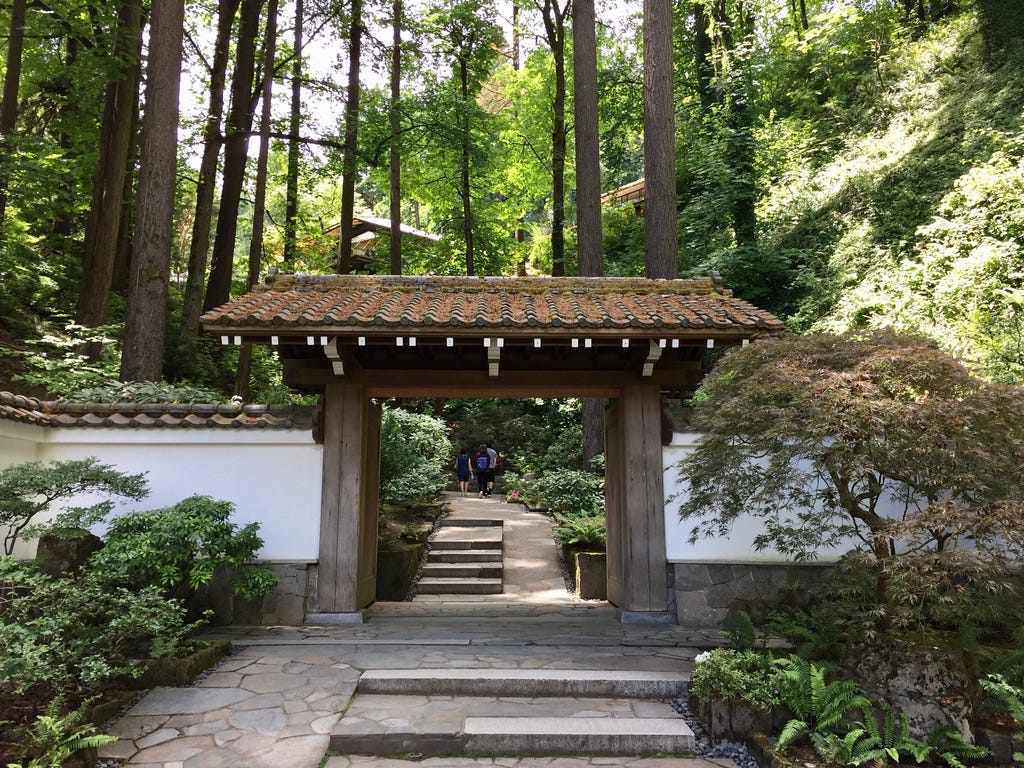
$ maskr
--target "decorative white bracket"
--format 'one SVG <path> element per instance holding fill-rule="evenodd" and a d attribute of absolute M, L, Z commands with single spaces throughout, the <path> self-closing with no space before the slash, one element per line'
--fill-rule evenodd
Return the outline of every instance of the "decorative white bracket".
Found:
<path fill-rule="evenodd" d="M 324 352 L 327 358 L 331 361 L 333 373 L 338 376 L 344 376 L 344 366 L 338 351 L 337 338 L 333 338 L 323 345 Z"/>
<path fill-rule="evenodd" d="M 652 375 L 655 362 L 659 360 L 662 354 L 662 345 L 652 339 L 649 342 L 649 348 L 647 358 L 643 365 L 642 376 L 649 377 Z"/>

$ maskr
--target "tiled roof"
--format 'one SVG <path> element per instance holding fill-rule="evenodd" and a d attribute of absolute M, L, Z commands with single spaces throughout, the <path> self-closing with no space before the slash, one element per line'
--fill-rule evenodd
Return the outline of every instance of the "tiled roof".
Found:
<path fill-rule="evenodd" d="M 784 324 L 769 313 L 731 295 L 710 278 L 682 280 L 649 280 L 641 278 L 521 278 L 276 275 L 244 296 L 206 313 L 202 318 L 205 329 L 212 332 L 271 333 L 314 330 L 393 331 L 480 332 L 548 329 L 567 333 L 596 329 L 621 330 L 628 335 L 670 331 L 775 332 L 784 330 Z"/>
<path fill-rule="evenodd" d="M 312 408 L 304 406 L 274 405 L 198 404 L 77 403 L 66 401 L 44 401 L 7 392 L 0 392 L 0 419 L 53 427 L 191 428 L 268 429 L 311 429 L 313 421 Z"/>

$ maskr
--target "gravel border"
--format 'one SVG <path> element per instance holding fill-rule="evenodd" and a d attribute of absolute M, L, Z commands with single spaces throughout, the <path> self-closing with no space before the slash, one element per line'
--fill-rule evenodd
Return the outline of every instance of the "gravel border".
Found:
<path fill-rule="evenodd" d="M 731 759 L 741 768 L 760 768 L 760 763 L 750 751 L 745 744 L 726 739 L 715 742 L 711 741 L 691 711 L 688 702 L 688 692 L 684 686 L 684 692 L 680 697 L 670 701 L 671 706 L 687 723 L 695 735 L 695 755 L 700 758 L 711 759 Z"/>

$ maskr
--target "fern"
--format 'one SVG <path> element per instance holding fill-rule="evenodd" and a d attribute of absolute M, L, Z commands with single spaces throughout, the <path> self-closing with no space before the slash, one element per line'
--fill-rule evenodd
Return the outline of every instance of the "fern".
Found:
<path fill-rule="evenodd" d="M 868 763 L 879 765 L 884 763 L 885 751 L 879 747 L 879 738 L 870 735 L 864 728 L 855 727 L 842 736 L 835 733 L 811 733 L 811 742 L 820 757 L 828 762 L 846 766 L 859 766 Z"/>
<path fill-rule="evenodd" d="M 933 752 L 933 747 L 926 742 L 911 737 L 908 719 L 901 713 L 897 714 L 889 705 L 882 703 L 881 708 L 884 714 L 881 726 L 871 710 L 864 710 L 864 726 L 874 739 L 878 740 L 879 748 L 894 762 L 899 762 L 901 755 L 910 754 L 918 764 L 923 761 Z"/>
<path fill-rule="evenodd" d="M 63 765 L 76 751 L 98 747 L 116 741 L 116 737 L 95 732 L 95 727 L 90 723 L 84 723 L 85 711 L 92 700 L 86 701 L 76 709 L 64 715 L 59 714 L 64 702 L 59 696 L 48 704 L 47 713 L 37 716 L 34 724 L 24 730 L 22 754 L 30 760 L 24 768 L 53 768 Z M 22 768 L 22 764 L 8 764 L 8 768 Z"/>
<path fill-rule="evenodd" d="M 1020 729 L 1017 734 L 1017 738 L 1024 739 L 1024 690 L 1009 683 L 1002 675 L 990 674 L 987 678 L 978 681 L 983 690 L 1001 701 Z M 1015 752 L 1012 759 L 1016 762 L 1024 762 L 1024 752 Z"/>
<path fill-rule="evenodd" d="M 825 731 L 836 730 L 850 712 L 869 709 L 872 704 L 864 697 L 861 687 L 854 682 L 842 680 L 825 683 L 826 668 L 791 654 L 787 659 L 780 660 L 779 692 L 782 701 L 799 719 L 813 724 L 814 730 Z"/>
<path fill-rule="evenodd" d="M 932 733 L 927 742 L 933 754 L 937 755 L 951 768 L 967 768 L 965 761 L 978 761 L 991 755 L 991 751 L 985 747 L 967 742 L 959 731 L 951 727 L 942 727 Z"/>

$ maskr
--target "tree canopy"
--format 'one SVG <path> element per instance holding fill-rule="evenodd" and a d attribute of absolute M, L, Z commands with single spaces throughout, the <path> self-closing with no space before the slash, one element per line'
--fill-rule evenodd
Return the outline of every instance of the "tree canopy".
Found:
<path fill-rule="evenodd" d="M 7 352 L 3 375 L 28 371 L 38 385 L 53 373 L 10 362 L 30 342 L 49 337 L 59 349 L 74 349 L 83 370 L 206 384 L 230 393 L 236 359 L 200 337 L 197 313 L 243 291 L 253 270 L 332 271 L 342 257 L 342 197 L 356 214 L 391 218 L 440 240 L 404 235 L 390 254 L 387 235 L 354 244 L 348 268 L 381 273 L 500 274 L 578 272 L 574 128 L 573 27 L 560 4 L 471 0 L 457 4 L 239 0 L 186 0 L 181 70 L 187 86 L 178 121 L 146 87 L 174 82 L 177 56 L 170 48 L 144 49 L 165 7 L 104 0 L 87 8 L 67 1 L 48 9 L 16 2 L 0 12 L 8 43 L 0 119 L 0 333 Z M 797 332 L 889 328 L 928 335 L 987 379 L 1016 383 L 1024 373 L 1024 54 L 1018 25 L 1003 21 L 1024 17 L 1024 1 L 965 0 L 937 3 L 801 0 L 685 0 L 672 6 L 671 62 L 644 61 L 642 3 L 596 3 L 596 91 L 603 221 L 601 273 L 645 275 L 657 250 L 659 274 L 720 274 L 737 295 L 778 314 Z M 674 184 L 657 181 L 674 199 L 654 246 L 644 253 L 645 217 L 609 193 L 644 174 L 644 76 L 654 66 L 674 82 L 646 111 L 670 104 L 675 126 L 655 147 L 674 143 Z M 178 138 L 176 162 L 146 160 L 146 120 Z M 252 398 L 279 397 L 274 361 L 255 353 Z M 270 137 L 267 163 L 247 162 L 261 135 Z M 268 121 L 261 118 L 264 93 L 271 97 Z"/>

